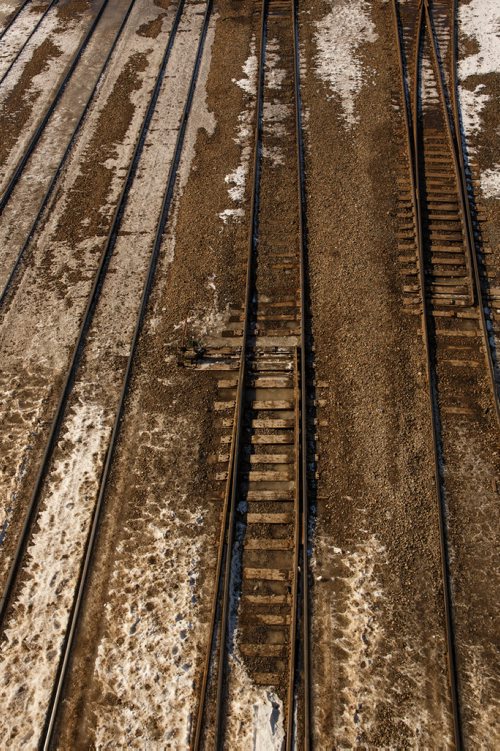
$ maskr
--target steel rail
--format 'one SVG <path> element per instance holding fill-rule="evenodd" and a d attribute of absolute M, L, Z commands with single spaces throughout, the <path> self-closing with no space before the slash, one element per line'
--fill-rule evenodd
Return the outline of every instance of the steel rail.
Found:
<path fill-rule="evenodd" d="M 295 412 L 294 463 L 294 500 L 295 504 L 294 517 L 294 541 L 292 601 L 292 611 L 290 627 L 290 642 L 289 675 L 287 694 L 286 741 L 286 751 L 292 751 L 294 747 L 294 714 L 293 710 L 295 685 L 297 643 L 298 610 L 299 558 L 301 539 L 301 522 L 300 489 L 301 466 L 300 461 L 301 454 L 300 431 L 300 417 L 301 411 L 299 365 L 298 347 L 294 348 L 294 402 Z"/>
<path fill-rule="evenodd" d="M 106 7 L 110 0 L 103 0 L 101 5 L 91 24 L 80 43 L 78 48 L 57 89 L 53 99 L 36 128 L 22 156 L 19 160 L 12 174 L 0 199 L 0 214 L 2 213 L 31 155 L 36 147 L 41 136 L 50 118 L 61 98 L 63 93 L 79 62 L 82 55 L 89 43 Z"/>
<path fill-rule="evenodd" d="M 257 96 L 257 104 L 250 218 L 250 230 L 248 251 L 242 346 L 235 404 L 235 417 L 229 466 L 228 477 L 231 486 L 229 505 L 224 510 L 229 513 L 229 521 L 224 514 L 221 535 L 227 530 L 223 584 L 221 626 L 218 660 L 214 748 L 222 748 L 224 733 L 224 701 L 226 661 L 226 646 L 230 603 L 231 553 L 233 547 L 239 468 L 247 359 L 246 355 L 252 295 L 253 263 L 258 232 L 258 195 L 260 170 L 261 128 L 263 101 L 267 20 L 269 2 L 265 2 L 262 7 Z M 287 731 L 286 749 L 293 749 L 293 697 L 295 685 L 297 621 L 298 615 L 298 602 L 299 541 L 304 551 L 302 572 L 306 572 L 302 582 L 305 603 L 307 603 L 307 533 L 301 532 L 301 523 L 307 527 L 307 501 L 300 507 L 301 487 L 299 481 L 301 477 L 305 486 L 301 494 L 307 499 L 307 404 L 305 344 L 306 337 L 304 324 L 302 326 L 302 346 L 304 350 L 301 359 L 302 378 L 299 390 L 298 353 L 295 349 L 295 390 L 297 404 L 296 417 L 296 503 L 294 584 L 292 596 L 292 615 L 290 637 L 291 651 L 287 694 L 288 698 Z M 304 246 L 305 234 L 304 211 L 303 147 L 300 108 L 298 40 L 297 16 L 295 2 L 291 0 L 291 7 L 293 26 L 295 100 L 297 135 L 296 144 L 298 180 L 301 268 L 301 305 L 305 303 L 304 280 Z M 198 751 L 200 745 L 211 651 L 215 638 L 216 612 L 216 599 L 220 589 L 220 579 L 216 574 L 209 643 L 210 650 L 205 660 L 204 673 L 202 684 L 203 702 L 199 704 L 193 750 Z M 309 703 L 306 699 L 305 748 L 309 748 Z M 220 548 L 216 573 L 220 572 L 219 563 L 222 559 L 222 552 Z M 307 668 L 305 681 L 308 688 L 309 681 Z M 304 406 L 299 410 L 301 401 Z M 300 316 L 304 317 L 303 308 Z"/>
<path fill-rule="evenodd" d="M 307 344 L 307 283 L 306 272 L 307 250 L 307 238 L 305 166 L 302 119 L 302 106 L 300 88 L 300 55 L 298 17 L 298 0 L 292 0 L 293 24 L 294 82 L 294 97 L 296 140 L 296 152 L 299 219 L 300 308 L 301 328 L 301 438 L 302 512 L 302 565 L 301 569 L 302 583 L 302 620 L 304 703 L 304 751 L 309 751 L 312 742 L 311 731 L 311 685 L 309 593 L 309 569 L 308 546 L 309 519 L 308 448 L 307 439 L 308 435 Z"/>
<path fill-rule="evenodd" d="M 453 603 L 451 587 L 451 574 L 449 560 L 449 550 L 446 517 L 446 501 L 444 493 L 444 482 L 441 471 L 441 431 L 440 412 L 437 396 L 437 389 L 430 345 L 430 315 L 425 315 L 425 347 L 426 351 L 428 384 L 430 392 L 430 397 L 436 494 L 438 509 L 438 519 L 440 542 L 440 553 L 443 587 L 443 599 L 450 697 L 452 712 L 455 747 L 457 751 L 462 751 L 462 737 L 461 716 L 459 696 L 455 630 L 453 614 Z M 420 0 L 415 53 L 415 66 L 413 118 L 415 186 L 419 197 L 421 181 L 419 161 L 420 150 L 419 141 L 419 65 L 420 43 L 424 34 L 424 17 L 426 13 L 426 0 Z M 417 217 L 419 228 L 417 235 L 419 244 L 419 259 L 421 266 L 421 293 L 423 297 L 423 309 L 427 311 L 427 303 L 423 238 L 424 230 L 420 199 Z M 441 103 L 446 119 L 446 103 L 440 94 Z"/>
<path fill-rule="evenodd" d="M 450 67 L 450 97 L 452 116 L 451 121 L 447 103 L 445 78 L 440 61 L 440 56 L 432 12 L 429 5 L 429 0 L 424 0 L 426 19 L 432 54 L 447 136 L 450 143 L 463 227 L 465 231 L 466 256 L 469 279 L 473 301 L 478 309 L 481 332 L 483 339 L 485 361 L 498 424 L 500 428 L 500 402 L 496 384 L 495 373 L 485 314 L 480 274 L 475 245 L 474 231 L 469 198 L 468 197 L 467 182 L 456 92 L 457 85 L 456 76 L 456 41 L 451 42 Z M 456 20 L 454 0 L 449 0 L 452 4 L 451 21 L 453 25 L 451 37 L 455 41 L 455 26 Z"/>
<path fill-rule="evenodd" d="M 129 390 L 137 347 L 146 315 L 154 281 L 164 233 L 169 216 L 188 122 L 197 82 L 214 0 L 207 0 L 205 12 L 192 73 L 174 150 L 174 156 L 170 164 L 160 215 L 157 225 L 137 318 L 118 405 L 116 411 L 110 442 L 108 446 L 105 463 L 99 485 L 99 490 L 88 538 L 85 547 L 85 552 L 76 588 L 76 593 L 69 620 L 70 626 L 66 632 L 53 691 L 47 713 L 45 726 L 40 744 L 43 751 L 48 751 L 51 747 L 71 657 L 72 650 L 80 618 L 96 543 L 98 538 L 99 524 L 125 409 L 125 404 Z"/>
<path fill-rule="evenodd" d="M 130 0 L 129 6 L 114 38 L 112 44 L 82 111 L 76 123 L 68 143 L 48 186 L 41 204 L 24 242 L 21 247 L 0 295 L 0 312 L 4 304 L 21 262 L 48 204 L 60 174 L 83 124 L 103 77 L 127 22 L 136 0 Z"/>
<path fill-rule="evenodd" d="M 44 453 L 27 509 L 21 531 L 0 601 L 0 633 L 4 627 L 9 604 L 16 582 L 39 506 L 44 482 L 48 473 L 53 452 L 57 441 L 67 405 L 88 333 L 100 295 L 111 257 L 115 246 L 117 235 L 149 127 L 158 98 L 169 58 L 186 0 L 181 0 L 179 4 L 155 83 L 127 173 L 97 269 L 67 371 L 61 393 L 52 422 Z"/>
<path fill-rule="evenodd" d="M 209 631 L 200 687 L 200 693 L 196 715 L 194 735 L 191 745 L 191 750 L 198 751 L 201 747 L 206 707 L 208 684 L 212 654 L 216 634 L 218 605 L 221 585 L 222 571 L 225 555 L 225 541 L 227 529 L 228 515 L 230 504 L 230 496 L 232 481 L 232 468 L 234 461 L 234 454 L 236 423 L 236 405 L 235 408 L 228 466 L 229 466 L 225 489 L 218 548 L 211 608 Z"/>
<path fill-rule="evenodd" d="M 42 14 L 34 27 L 25 40 L 13 59 L 0 79 L 0 87 L 12 68 L 20 57 L 27 45 L 34 35 L 49 12 L 52 8 L 59 0 L 51 0 L 49 4 L 45 10 Z"/>
<path fill-rule="evenodd" d="M 24 0 L 20 5 L 13 13 L 9 18 L 6 25 L 0 32 L 0 41 L 8 30 L 9 30 L 18 17 L 31 0 Z"/>
<path fill-rule="evenodd" d="M 458 686 L 456 652 L 446 519 L 446 510 L 443 485 L 440 466 L 441 462 L 439 406 L 437 402 L 436 387 L 430 341 L 430 316 L 426 292 L 423 239 L 423 223 L 420 196 L 418 93 L 419 93 L 419 62 L 424 14 L 423 1 L 419 0 L 418 15 L 415 33 L 413 99 L 410 113 L 408 100 L 406 96 L 405 69 L 403 47 L 400 35 L 400 26 L 397 0 L 393 0 L 393 6 L 397 44 L 403 94 L 403 107 L 409 151 L 411 181 L 412 203 L 415 209 L 415 218 L 416 240 L 419 263 L 419 277 L 422 301 L 422 332 L 424 345 L 426 374 L 429 397 L 429 414 L 431 426 L 440 546 L 441 574 L 443 585 L 443 598 L 449 685 L 455 747 L 457 751 L 462 750 L 462 734 Z"/>
<path fill-rule="evenodd" d="M 461 175 L 459 165 L 454 131 L 449 116 L 448 102 L 446 92 L 445 76 L 440 59 L 440 53 L 437 44 L 436 36 L 427 0 L 422 0 L 425 14 L 425 26 L 430 44 L 430 49 L 438 91 L 444 123 L 445 133 L 451 151 L 455 180 L 463 226 L 465 230 L 466 261 L 468 273 L 468 280 L 472 302 L 475 306 L 477 302 L 477 292 L 474 274 L 474 251 L 470 241 L 467 223 L 467 215 Z"/>
<path fill-rule="evenodd" d="M 235 448 L 233 454 L 233 465 L 231 469 L 231 489 L 225 564 L 224 572 L 217 680 L 215 721 L 215 745 L 218 750 L 223 745 L 224 721 L 223 712 L 226 668 L 225 649 L 227 638 L 230 599 L 231 553 L 233 547 L 238 488 L 238 473 L 241 450 L 241 443 L 246 375 L 248 331 L 252 296 L 253 263 L 259 228 L 258 215 L 263 102 L 266 51 L 267 21 L 269 0 L 263 0 L 262 4 L 260 34 L 259 61 L 256 100 L 256 116 L 254 138 L 253 171 L 250 211 L 250 226 L 249 230 L 243 329 L 241 355 L 236 398 L 236 417 Z"/>

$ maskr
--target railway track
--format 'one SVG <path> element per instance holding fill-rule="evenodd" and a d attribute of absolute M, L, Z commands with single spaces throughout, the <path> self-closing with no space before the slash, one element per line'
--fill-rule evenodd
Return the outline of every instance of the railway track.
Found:
<path fill-rule="evenodd" d="M 164 232 L 172 201 L 189 116 L 191 109 L 212 8 L 211 1 L 206 6 L 192 73 L 175 144 L 173 157 L 166 180 L 161 208 L 153 240 L 129 353 L 114 417 L 114 423 L 99 484 L 99 490 L 82 556 L 81 566 L 61 653 L 57 656 L 57 669 L 51 697 L 47 708 L 45 724 L 38 742 L 41 748 L 50 748 L 59 714 L 68 667 L 83 607 L 85 592 L 98 533 L 101 514 L 133 368 L 134 358 L 149 300 Z M 181 1 L 178 7 L 134 152 L 122 193 L 118 201 L 113 221 L 94 281 L 59 401 L 52 423 L 42 462 L 3 592 L 0 607 L 0 623 L 3 632 L 6 627 L 22 571 L 26 552 L 38 515 L 42 493 L 85 346 L 86 338 L 92 321 L 138 164 L 165 75 L 168 61 L 186 4 Z"/>
<path fill-rule="evenodd" d="M 0 32 L 0 41 L 5 34 L 11 27 L 28 4 L 31 0 L 23 0 L 18 7 L 11 14 L 8 18 L 4 27 Z"/>
<path fill-rule="evenodd" d="M 310 747 L 310 692 L 307 535 L 310 497 L 311 470 L 310 374 L 306 298 L 306 230 L 297 18 L 296 3 L 285 0 L 266 0 L 262 5 L 260 30 L 257 102 L 248 255 L 245 262 L 246 294 L 242 308 L 234 308 L 222 337 L 209 341 L 203 351 L 185 351 L 184 358 L 189 364 L 219 372 L 217 412 L 221 414 L 221 452 L 216 456 L 217 480 L 221 483 L 222 519 L 208 639 L 200 684 L 200 698 L 190 746 L 223 748 L 230 711 L 234 665 L 231 655 L 238 653 L 253 684 L 271 691 L 282 701 L 285 748 Z M 270 40 L 278 44 L 286 78 L 278 94 L 266 67 L 266 52 Z M 273 132 L 273 113 L 277 107 L 288 113 L 285 126 Z M 281 156 L 274 162 L 271 155 L 278 150 Z"/>
<path fill-rule="evenodd" d="M 5 184 L 0 200 L 0 217 L 4 210 L 20 178 L 23 171 L 38 143 L 52 114 L 61 98 L 68 83 L 76 69 L 81 58 L 91 39 L 110 0 L 103 0 L 82 39 L 74 55 L 59 83 L 52 99 L 42 116 L 31 137 L 24 152 L 13 169 Z"/>
<path fill-rule="evenodd" d="M 6 69 L 0 78 L 0 87 L 6 78 L 19 58 L 21 56 L 27 45 L 33 37 L 57 1 L 58 0 L 50 0 L 46 8 L 40 16 L 35 25 L 26 37 L 17 51 Z"/>
<path fill-rule="evenodd" d="M 38 209 L 24 241 L 21 246 L 0 293 L 0 312 L 6 301 L 9 293 L 23 261 L 28 248 L 43 217 L 63 169 L 66 163 L 97 93 L 100 84 L 107 70 L 114 52 L 128 21 L 136 0 L 130 0 L 128 7 L 113 39 L 109 50 L 98 74 L 94 85 L 86 100 L 57 166 L 44 193 Z"/>
<path fill-rule="evenodd" d="M 403 289 L 407 311 L 419 315 L 424 348 L 435 466 L 435 479 L 440 539 L 450 702 L 455 748 L 462 748 L 464 741 L 463 703 L 462 699 L 464 676 L 454 593 L 454 573 L 451 569 L 450 527 L 454 524 L 451 509 L 458 508 L 459 467 L 462 461 L 459 436 L 487 435 L 493 451 L 498 437 L 499 406 L 494 355 L 488 336 L 489 314 L 488 282 L 477 241 L 478 234 L 464 155 L 457 98 L 455 4 L 452 0 L 403 2 L 393 1 L 395 31 L 399 57 L 406 146 L 406 173 L 400 179 L 398 218 L 400 227 L 398 248 L 404 282 Z"/>

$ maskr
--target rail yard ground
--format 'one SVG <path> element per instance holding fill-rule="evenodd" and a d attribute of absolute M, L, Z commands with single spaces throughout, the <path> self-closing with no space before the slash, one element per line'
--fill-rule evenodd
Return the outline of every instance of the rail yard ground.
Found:
<path fill-rule="evenodd" d="M 0 2 L 0 411 L 0 698 L 3 749 L 117 749 L 497 749 L 500 745 L 498 670 L 498 579 L 500 268 L 500 11 L 493 0 L 27 0 Z"/>

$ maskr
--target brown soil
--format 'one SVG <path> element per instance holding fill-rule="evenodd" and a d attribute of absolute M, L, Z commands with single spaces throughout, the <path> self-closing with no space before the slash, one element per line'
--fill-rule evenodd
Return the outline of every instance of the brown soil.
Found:
<path fill-rule="evenodd" d="M 63 22 L 74 22 L 76 18 L 91 9 L 94 4 L 93 0 L 65 0 L 57 5 L 57 10 L 58 18 Z"/>
<path fill-rule="evenodd" d="M 155 38 L 158 36 L 161 30 L 165 14 L 160 14 L 157 18 L 153 19 L 149 22 L 144 24 L 138 29 L 137 34 L 144 37 Z"/>
<path fill-rule="evenodd" d="M 135 53 L 120 74 L 106 103 L 99 116 L 94 134 L 86 150 L 85 160 L 81 166 L 79 175 L 67 196 L 67 207 L 60 219 L 54 239 L 74 245 L 86 238 L 106 234 L 110 218 L 95 210 L 96 206 L 101 206 L 106 200 L 113 176 L 113 170 L 105 166 L 106 159 L 117 158 L 117 147 L 122 141 L 129 127 L 135 108 L 131 101 L 131 94 L 141 88 L 142 80 L 140 73 L 147 69 L 147 56 L 142 53 Z"/>
<path fill-rule="evenodd" d="M 33 5 L 29 8 L 29 12 L 35 14 L 40 14 L 44 12 L 48 6 L 49 3 L 43 3 L 45 4 Z"/>
<path fill-rule="evenodd" d="M 312 511 L 314 560 L 312 588 L 314 741 L 317 748 L 405 748 L 445 746 L 450 732 L 438 533 L 428 403 L 418 317 L 404 314 L 401 271 L 397 255 L 396 179 L 401 169 L 402 122 L 390 103 L 400 90 L 390 4 L 372 4 L 378 40 L 362 49 L 365 67 L 377 71 L 356 102 L 359 125 L 347 129 L 338 103 L 315 74 L 315 24 L 331 7 L 322 0 L 313 0 L 301 19 L 304 70 L 301 95 L 308 115 L 306 140 L 309 280 L 318 396 L 324 400 L 318 408 L 319 484 Z M 97 718 L 106 718 L 123 699 L 112 682 L 104 689 L 94 671 L 98 648 L 115 626 L 107 610 L 112 578 L 134 569 L 138 549 L 155 585 L 145 593 L 131 587 L 118 594 L 119 607 L 151 607 L 157 590 L 169 584 L 165 571 L 176 570 L 168 523 L 157 521 L 165 542 L 164 558 L 158 559 L 146 525 L 167 506 L 185 523 L 184 535 L 201 535 L 206 539 L 196 585 L 201 626 L 195 636 L 198 666 L 204 651 L 221 507 L 208 499 L 216 487 L 211 456 L 219 450 L 220 419 L 212 407 L 218 395 L 214 376 L 178 367 L 174 359 L 183 335 L 183 322 L 190 316 L 200 318 L 215 304 L 219 312 L 242 303 L 244 291 L 243 261 L 248 243 L 248 178 L 244 219 L 224 225 L 217 214 L 230 206 L 225 177 L 239 165 L 240 147 L 234 142 L 239 115 L 245 108 L 245 94 L 236 86 L 259 20 L 260 5 L 220 0 L 206 102 L 218 123 L 212 136 L 199 129 L 190 177 L 176 200 L 175 253 L 171 263 L 164 246 L 135 362 L 134 373 L 107 495 L 98 544 L 63 710 L 58 747 L 92 749 Z M 489 576 L 495 565 L 490 524 L 498 488 L 498 454 L 479 468 L 449 461 L 456 480 L 450 483 L 452 540 L 461 649 L 476 648 L 482 665 L 493 661 L 495 590 Z M 136 53 L 123 70 L 102 113 L 54 238 L 72 245 L 106 230 L 106 217 L 95 209 L 105 204 L 114 172 L 103 166 L 123 140 L 134 111 L 130 96 L 139 89 L 148 58 Z M 0 115 L 0 126 L 5 136 L 0 154 L 6 160 L 39 97 L 26 98 L 29 83 L 60 51 L 48 39 L 37 49 Z M 493 96 L 485 110 L 479 162 L 489 168 L 496 160 L 499 98 Z M 500 238 L 500 206 L 488 200 L 486 230 L 494 242 Z M 262 186 L 282 206 L 289 225 L 293 220 L 283 184 Z M 140 732 L 159 743 L 164 731 L 151 709 Z M 357 596 L 369 612 L 363 631 L 350 629 Z M 487 434 L 477 435 L 476 454 L 487 457 L 496 433 L 489 421 Z M 77 0 L 57 9 L 65 21 L 90 8 L 87 0 Z M 202 504 L 206 513 L 201 528 L 192 530 L 185 519 Z M 140 27 L 141 36 L 157 38 L 164 15 Z M 174 454 L 160 453 L 180 424 Z M 478 482 L 491 505 L 476 508 Z M 490 91 L 499 94 L 500 76 L 486 77 Z M 489 675 L 481 697 L 491 701 Z M 153 448 L 143 439 L 155 425 Z M 68 271 L 67 280 L 77 283 L 82 275 Z M 167 10 L 171 0 L 155 0 L 155 5 Z M 360 560 L 361 572 L 356 580 L 352 562 Z M 127 640 L 118 641 L 126 659 Z M 44 272 L 51 274 L 50 250 Z M 492 268 L 498 268 L 498 255 L 492 254 Z"/>
<path fill-rule="evenodd" d="M 27 62 L 17 83 L 5 98 L 0 111 L 0 128 L 3 135 L 0 145 L 0 163 L 4 165 L 12 149 L 17 142 L 22 131 L 30 116 L 36 102 L 42 94 L 42 89 L 28 95 L 26 92 L 30 85 L 32 79 L 47 69 L 51 60 L 60 57 L 63 52 L 48 38 L 35 50 L 29 62 Z"/>
<path fill-rule="evenodd" d="M 325 3 L 317 2 L 303 19 L 302 33 L 305 44 L 306 75 L 303 84 L 304 105 L 309 111 L 307 170 L 310 276 L 317 379 L 328 383 L 325 406 L 318 410 L 319 418 L 328 421 L 328 428 L 319 428 L 319 480 L 316 529 L 322 543 L 316 549 L 316 575 L 322 578 L 313 586 L 313 666 L 315 673 L 316 743 L 323 748 L 335 741 L 341 746 L 406 747 L 419 742 L 416 728 L 424 710 L 430 717 L 421 742 L 441 736 L 448 730 L 442 718 L 446 711 L 446 665 L 444 649 L 438 535 L 430 447 L 429 418 L 423 379 L 423 355 L 416 318 L 404 315 L 396 246 L 395 193 L 400 125 L 391 108 L 391 95 L 399 89 L 390 5 L 372 8 L 379 40 L 365 48 L 365 65 L 378 73 L 356 102 L 361 124 L 352 132 L 345 129 L 338 104 L 327 101 L 325 87 L 314 76 L 314 21 L 325 13 Z M 325 549 L 326 541 L 342 550 L 344 558 L 355 553 L 371 536 L 384 548 L 386 557 L 374 561 L 373 577 L 384 597 L 374 604 L 373 620 L 366 635 L 351 634 L 342 615 L 353 604 L 343 557 L 334 566 Z M 355 640 L 366 638 L 365 659 L 357 666 L 363 675 L 352 675 L 351 655 L 360 651 Z M 407 661 L 408 644 L 412 649 L 412 667 Z M 421 678 L 410 675 L 413 666 Z"/>

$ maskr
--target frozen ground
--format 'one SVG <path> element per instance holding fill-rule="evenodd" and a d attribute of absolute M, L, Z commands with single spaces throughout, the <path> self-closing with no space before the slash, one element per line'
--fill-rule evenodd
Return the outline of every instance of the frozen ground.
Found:
<path fill-rule="evenodd" d="M 326 658 L 316 663 L 315 669 L 323 682 L 330 684 L 333 707 L 317 706 L 318 728 L 334 741 L 336 748 L 363 748 L 367 738 L 372 738 L 380 721 L 381 712 L 389 713 L 410 731 L 410 736 L 422 743 L 422 748 L 429 748 L 434 736 L 433 720 L 427 711 L 426 697 L 420 693 L 427 682 L 412 644 L 407 644 L 405 659 L 401 664 L 401 652 L 398 647 L 397 656 L 388 650 L 391 638 L 385 624 L 390 623 L 393 613 L 383 585 L 384 569 L 388 564 L 386 549 L 378 541 L 375 535 L 364 528 L 359 528 L 359 543 L 346 548 L 339 548 L 322 534 L 318 533 L 312 571 L 332 572 L 336 585 L 337 596 L 330 604 L 321 597 L 322 575 L 316 574 L 315 620 L 322 633 L 329 635 L 333 642 Z M 413 711 L 401 716 L 397 713 L 400 685 L 406 685 L 414 698 Z M 336 721 L 334 730 L 325 725 L 324 713 L 337 712 L 337 707 L 341 707 L 342 719 Z M 442 647 L 436 642 L 428 647 L 431 653 Z M 443 748 L 450 746 L 451 738 L 442 738 Z M 442 716 L 441 728 L 446 727 L 446 717 Z M 398 681 L 390 678 L 398 673 Z"/>
<path fill-rule="evenodd" d="M 257 70 L 257 58 L 255 48 L 255 39 L 253 38 L 251 43 L 250 54 L 242 68 L 243 78 L 231 82 L 241 88 L 246 94 L 245 109 L 238 115 L 238 125 L 233 141 L 240 146 L 240 160 L 236 169 L 226 175 L 225 182 L 229 185 L 228 194 L 232 202 L 231 207 L 224 210 L 219 215 L 225 224 L 231 221 L 240 221 L 244 215 L 244 210 L 242 206 L 245 195 L 245 188 L 248 177 L 252 152 L 251 144 L 256 102 Z"/>

